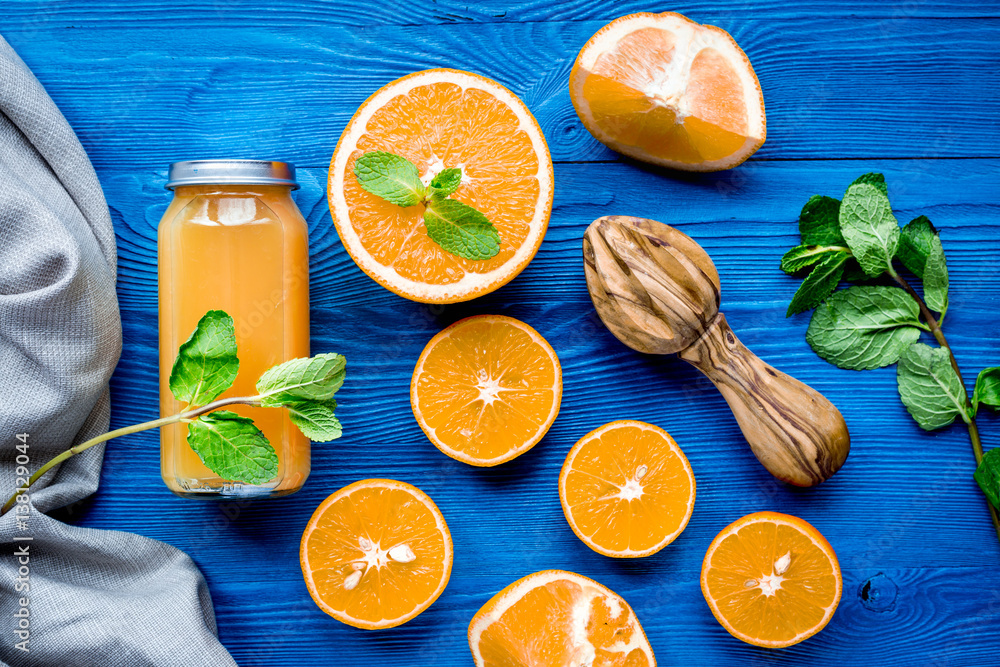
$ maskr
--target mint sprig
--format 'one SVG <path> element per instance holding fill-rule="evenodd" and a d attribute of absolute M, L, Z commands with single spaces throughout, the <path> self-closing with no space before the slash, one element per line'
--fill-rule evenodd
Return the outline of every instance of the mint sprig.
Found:
<path fill-rule="evenodd" d="M 463 175 L 460 168 L 454 167 L 444 169 L 435 175 L 426 187 L 421 180 L 416 165 L 404 157 L 383 151 L 364 153 L 355 163 L 354 174 L 362 188 L 371 194 L 402 207 L 424 205 L 424 223 L 428 237 L 449 253 L 471 260 L 487 260 L 499 254 L 501 240 L 497 228 L 482 212 L 458 200 L 449 198 L 460 186 Z"/>
<path fill-rule="evenodd" d="M 799 227 L 802 243 L 784 254 L 780 267 L 788 274 L 806 273 L 788 308 L 788 316 L 815 306 L 805 339 L 819 356 L 838 367 L 864 371 L 897 363 L 897 382 L 900 399 L 919 426 L 927 431 L 942 428 L 960 418 L 967 425 L 978 465 L 974 476 L 990 502 L 991 517 L 999 539 L 1000 535 L 1000 447 L 984 454 L 975 418 L 981 404 L 1000 409 L 1000 367 L 987 368 L 979 374 L 971 399 L 940 323 L 949 307 L 949 278 L 944 248 L 937 230 L 926 216 L 919 216 L 901 229 L 892 211 L 883 175 L 871 172 L 856 179 L 848 188 L 842 201 L 814 194 L 800 212 Z M 897 271 L 896 262 L 923 282 L 923 296 Z M 939 348 L 918 341 L 923 331 L 932 334 Z M 836 291 L 841 279 L 863 284 Z"/>
<path fill-rule="evenodd" d="M 342 355 L 329 353 L 289 361 L 269 369 L 258 379 L 256 396 L 217 398 L 234 384 L 239 368 L 234 324 L 231 315 L 215 309 L 201 318 L 191 336 L 181 345 L 172 368 L 168 384 L 176 399 L 188 405 L 182 412 L 155 420 L 114 430 L 77 445 L 51 459 L 32 474 L 25 485 L 17 489 L 0 510 L 0 514 L 7 512 L 21 495 L 48 471 L 67 459 L 95 445 L 117 437 L 177 423 L 188 424 L 187 443 L 211 471 L 225 480 L 250 484 L 265 484 L 277 475 L 280 464 L 275 449 L 252 419 L 221 408 L 233 405 L 245 405 L 288 409 L 290 420 L 312 441 L 329 441 L 341 436 L 342 428 L 334 413 L 337 404 L 333 397 L 344 383 L 346 362 Z"/>
<path fill-rule="evenodd" d="M 272 479 L 277 472 L 277 454 L 265 435 L 254 425 L 252 420 L 226 411 L 212 412 L 216 408 L 235 403 L 266 407 L 289 409 L 291 421 L 310 439 L 320 441 L 333 440 L 341 435 L 340 425 L 333 414 L 333 396 L 344 382 L 346 363 L 343 355 L 326 353 L 309 358 L 292 359 L 263 372 L 256 385 L 258 395 L 224 400 L 204 406 L 188 425 L 187 442 L 209 469 L 225 479 L 254 484 L 260 484 Z M 204 374 L 198 364 L 204 355 L 195 356 L 204 346 L 181 346 L 171 375 L 184 387 L 201 381 Z M 233 329 L 232 317 L 221 311 L 212 311 L 202 318 L 190 340 L 196 341 L 211 337 L 219 339 L 218 331 L 228 332 Z M 220 377 L 235 377 L 238 368 L 235 341 L 222 336 L 225 341 L 228 365 L 212 367 L 214 374 Z"/>

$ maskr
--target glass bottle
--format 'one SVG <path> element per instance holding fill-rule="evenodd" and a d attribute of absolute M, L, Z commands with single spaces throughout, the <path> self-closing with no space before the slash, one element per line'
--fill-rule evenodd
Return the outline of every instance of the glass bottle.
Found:
<path fill-rule="evenodd" d="M 160 400 L 162 416 L 177 414 L 184 407 L 171 394 L 167 381 L 178 349 L 208 310 L 222 310 L 233 316 L 240 366 L 234 386 L 219 397 L 256 395 L 255 382 L 266 369 L 290 359 L 309 356 L 308 249 L 307 225 L 290 194 L 297 187 L 293 165 L 282 162 L 247 160 L 200 160 L 173 163 L 166 187 L 174 193 L 158 229 Z M 310 471 L 310 443 L 290 421 L 285 410 L 237 405 L 226 408 L 253 419 L 275 448 L 279 462 L 277 477 L 259 486 L 225 480 L 210 471 L 186 442 L 187 426 L 181 422 L 161 428 L 161 474 L 169 489 L 183 497 L 273 497 L 293 493 L 301 488 Z"/>

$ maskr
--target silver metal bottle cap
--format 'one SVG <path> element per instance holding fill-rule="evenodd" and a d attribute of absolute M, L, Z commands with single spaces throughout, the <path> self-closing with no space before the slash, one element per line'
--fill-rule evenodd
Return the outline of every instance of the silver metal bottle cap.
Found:
<path fill-rule="evenodd" d="M 166 189 L 172 189 L 179 186 L 220 184 L 245 185 L 288 185 L 295 189 L 299 188 L 295 175 L 295 168 L 293 164 L 279 161 L 214 159 L 216 160 L 196 160 L 176 162 L 170 165 Z"/>

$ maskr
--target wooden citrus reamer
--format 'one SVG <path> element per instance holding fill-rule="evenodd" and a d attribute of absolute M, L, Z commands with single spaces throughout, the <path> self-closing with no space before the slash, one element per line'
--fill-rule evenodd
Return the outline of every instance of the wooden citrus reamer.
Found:
<path fill-rule="evenodd" d="M 706 375 L 724 396 L 757 458 L 776 477 L 796 486 L 811 486 L 826 480 L 839 469 L 849 454 L 850 438 L 844 419 L 836 407 L 816 390 L 764 363 L 738 340 L 720 310 L 720 285 L 717 271 L 707 253 L 690 237 L 667 225 L 647 219 L 624 216 L 609 216 L 596 219 L 585 232 L 583 243 L 586 277 L 590 294 L 601 320 L 617 338 L 633 349 L 650 354 L 676 354 Z"/>

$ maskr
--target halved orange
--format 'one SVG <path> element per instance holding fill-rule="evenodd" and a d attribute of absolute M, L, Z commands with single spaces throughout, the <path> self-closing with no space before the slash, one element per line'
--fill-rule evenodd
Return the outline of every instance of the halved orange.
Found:
<path fill-rule="evenodd" d="M 439 597 L 449 581 L 453 559 L 452 538 L 443 516 L 430 497 L 414 486 L 403 482 L 383 479 L 367 479 L 345 486 L 322 502 L 309 521 L 301 539 L 300 562 L 306 585 L 312 598 L 323 611 L 345 624 L 364 629 L 382 629 L 401 625 L 424 611 Z"/>
<path fill-rule="evenodd" d="M 701 577 L 701 588 L 714 616 L 730 634 L 743 641 L 760 647 L 781 648 L 797 644 L 818 632 L 829 622 L 841 598 L 842 578 L 836 554 L 825 538 L 809 523 L 797 517 L 774 512 L 758 512 L 741 518 L 720 532 L 710 545 L 703 562 Z"/>
<path fill-rule="evenodd" d="M 559 478 L 559 494 L 565 516 L 575 534 L 593 550 L 606 556 L 627 558 L 648 556 L 657 552 L 677 538 L 687 525 L 693 511 L 696 489 L 695 479 L 690 464 L 682 451 L 667 432 L 653 425 L 636 421 L 617 421 L 605 425 L 584 436 L 568 453 Z"/>
<path fill-rule="evenodd" d="M 763 144 L 766 134 L 763 94 L 749 59 L 727 32 L 714 26 L 696 24 L 678 13 L 638 13 L 618 18 L 597 32 L 583 47 L 570 74 L 570 97 L 585 127 L 600 141 L 614 150 L 637 159 L 677 169 L 696 171 L 712 171 L 731 168 L 743 162 Z"/>
<path fill-rule="evenodd" d="M 449 69 L 432 69 L 411 74 L 385 85 L 363 103 L 345 129 L 331 160 L 328 183 L 329 205 L 338 233 L 351 257 L 365 273 L 394 293 L 419 302 L 448 303 L 463 301 L 491 292 L 514 278 L 532 260 L 546 232 L 553 198 L 553 167 L 544 135 L 529 110 L 513 93 L 496 82 L 476 74 Z M 445 168 L 461 168 L 464 177 L 453 197 L 481 211 L 498 229 L 501 241 L 499 254 L 489 260 L 468 260 L 444 250 L 428 237 L 423 221 L 424 205 L 401 208 L 363 190 L 354 175 L 354 164 L 359 156 L 372 151 L 386 151 L 405 157 L 415 164 L 425 184 Z"/>
<path fill-rule="evenodd" d="M 654 667 L 656 663 L 652 650 L 641 626 L 632 609 L 623 598 L 599 583 L 572 572 L 548 570 L 527 576 L 508 586 L 483 605 L 470 622 L 468 634 L 470 647 L 477 667 L 551 666 L 556 667 L 584 665 L 595 667 Z"/>
<path fill-rule="evenodd" d="M 479 315 L 460 320 L 435 335 L 425 347 L 418 360 L 411 380 L 411 406 L 419 425 L 433 444 L 450 457 L 477 466 L 494 466 L 514 458 L 533 447 L 545 434 L 558 414 L 562 393 L 561 367 L 556 353 L 545 339 L 527 324 L 507 316 Z"/>

